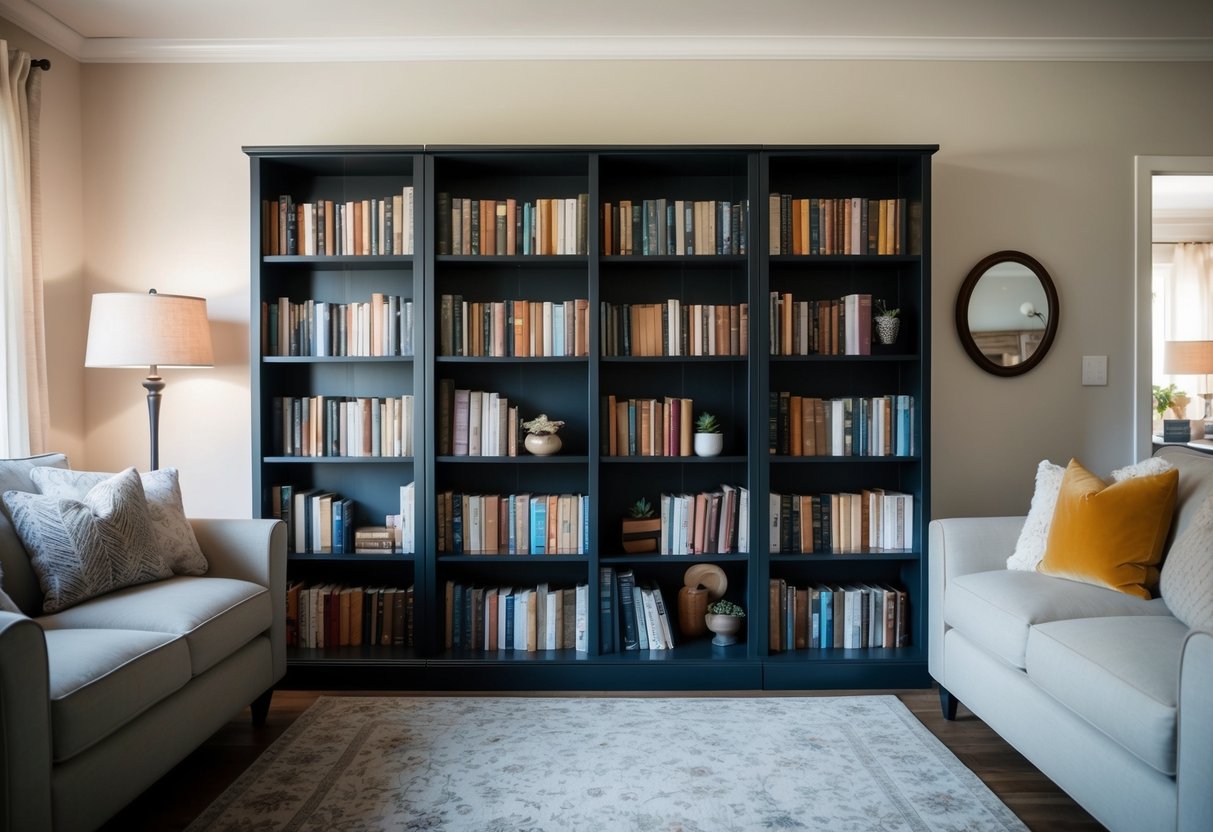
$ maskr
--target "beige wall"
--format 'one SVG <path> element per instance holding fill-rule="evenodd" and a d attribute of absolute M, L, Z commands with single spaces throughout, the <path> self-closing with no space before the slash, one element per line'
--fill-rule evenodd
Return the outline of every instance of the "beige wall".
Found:
<path fill-rule="evenodd" d="M 168 371 L 162 427 L 161 463 L 182 468 L 187 507 L 194 514 L 245 516 L 250 512 L 248 305 L 248 164 L 241 145 L 376 143 L 939 143 L 933 186 L 933 515 L 1025 512 L 1037 460 L 1078 456 L 1099 472 L 1129 461 L 1133 308 L 1133 155 L 1213 155 L 1213 107 L 1199 106 L 1213 86 L 1213 64 L 778 62 L 543 63 L 247 65 L 87 65 L 82 69 L 86 291 L 156 289 L 206 295 L 214 325 L 218 366 L 212 371 Z M 981 256 L 1003 248 L 1025 249 L 1051 270 L 1062 305 L 1059 337 L 1046 361 L 1026 377 L 1008 380 L 987 375 L 969 363 L 952 329 L 953 297 L 967 271 Z M 96 469 L 146 464 L 146 415 L 137 371 L 89 370 L 85 375 L 87 461 Z M 1082 354 L 1108 354 L 1110 384 L 1102 389 L 1079 386 Z M 82 349 L 60 352 L 56 371 L 78 373 Z"/>
<path fill-rule="evenodd" d="M 86 463 L 83 353 L 88 310 L 84 276 L 81 65 L 0 18 L 0 35 L 10 47 L 29 51 L 34 58 L 50 58 L 53 68 L 42 76 L 42 112 L 43 272 L 45 295 L 50 417 L 49 449 L 65 451 L 77 467 Z"/>

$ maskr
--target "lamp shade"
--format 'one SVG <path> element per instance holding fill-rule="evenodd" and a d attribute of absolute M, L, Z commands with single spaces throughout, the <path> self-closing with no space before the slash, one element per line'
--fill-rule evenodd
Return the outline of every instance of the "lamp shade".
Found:
<path fill-rule="evenodd" d="M 101 293 L 93 295 L 85 361 L 85 367 L 206 367 L 214 363 L 205 298 L 159 294 L 149 293 Z"/>
<path fill-rule="evenodd" d="M 1164 346 L 1163 373 L 1177 375 L 1203 375 L 1213 373 L 1213 340 L 1185 340 L 1183 341 L 1167 341 Z"/>

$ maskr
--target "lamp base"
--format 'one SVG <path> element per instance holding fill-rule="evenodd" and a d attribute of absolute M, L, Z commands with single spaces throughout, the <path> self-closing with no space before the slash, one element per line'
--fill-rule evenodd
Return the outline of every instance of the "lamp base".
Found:
<path fill-rule="evenodd" d="M 165 384 L 160 376 L 153 371 L 142 384 L 148 392 L 147 398 L 150 432 L 150 470 L 158 470 L 158 426 L 161 397 L 161 392 L 164 388 Z"/>

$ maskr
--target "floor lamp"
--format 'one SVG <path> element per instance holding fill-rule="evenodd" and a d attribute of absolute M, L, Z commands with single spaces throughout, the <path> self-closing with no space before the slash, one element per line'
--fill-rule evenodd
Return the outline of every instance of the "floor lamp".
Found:
<path fill-rule="evenodd" d="M 1199 395 L 1204 399 L 1205 406 L 1202 418 L 1207 420 L 1213 417 L 1211 401 L 1213 394 L 1209 389 L 1208 376 L 1213 373 L 1213 340 L 1165 341 L 1164 348 L 1163 373 L 1181 375 L 1204 375 L 1206 380 L 1205 391 Z"/>
<path fill-rule="evenodd" d="M 93 295 L 89 326 L 85 366 L 110 368 L 147 367 L 148 373 L 143 385 L 146 390 L 150 428 L 150 470 L 158 470 L 158 428 L 161 393 L 165 386 L 158 370 L 165 367 L 205 367 L 214 365 L 205 298 L 160 294 L 153 289 L 146 293 L 102 293 Z"/>

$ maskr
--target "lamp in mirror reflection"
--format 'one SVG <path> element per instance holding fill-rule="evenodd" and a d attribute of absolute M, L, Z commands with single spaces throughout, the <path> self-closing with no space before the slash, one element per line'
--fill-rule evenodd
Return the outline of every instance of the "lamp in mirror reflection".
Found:
<path fill-rule="evenodd" d="M 1032 318 L 1038 318 L 1041 322 L 1042 326 L 1047 326 L 1047 322 L 1043 313 L 1037 311 L 1033 303 L 1029 301 L 1025 301 L 1020 307 L 1020 311 L 1025 317 Z"/>

